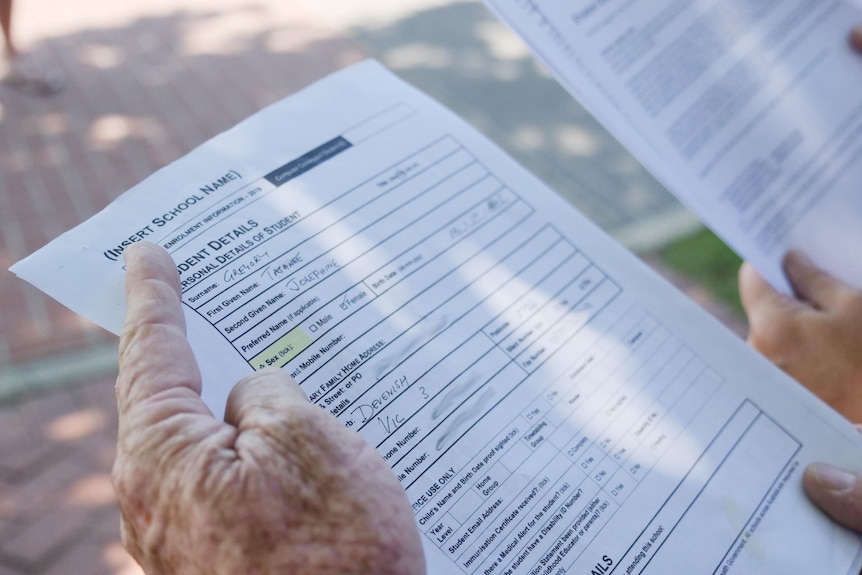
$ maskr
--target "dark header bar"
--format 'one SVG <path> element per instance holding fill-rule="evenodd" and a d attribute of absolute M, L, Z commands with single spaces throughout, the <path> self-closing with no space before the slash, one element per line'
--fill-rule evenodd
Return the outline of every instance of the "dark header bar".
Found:
<path fill-rule="evenodd" d="M 351 143 L 341 136 L 339 136 L 333 139 L 275 170 L 263 177 L 268 181 L 275 186 L 279 186 L 301 175 L 351 147 Z"/>

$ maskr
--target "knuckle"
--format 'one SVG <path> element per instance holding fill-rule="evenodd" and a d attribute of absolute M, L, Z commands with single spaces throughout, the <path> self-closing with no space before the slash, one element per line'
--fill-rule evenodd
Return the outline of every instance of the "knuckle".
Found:
<path fill-rule="evenodd" d="M 131 504 L 142 503 L 141 501 L 152 487 L 152 482 L 150 474 L 146 472 L 138 465 L 122 454 L 118 454 L 112 469 L 112 483 L 119 505 L 123 507 Z"/>

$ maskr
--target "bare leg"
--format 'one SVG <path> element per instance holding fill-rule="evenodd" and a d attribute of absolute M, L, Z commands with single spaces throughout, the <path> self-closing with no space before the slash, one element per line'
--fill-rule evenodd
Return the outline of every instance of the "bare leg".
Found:
<path fill-rule="evenodd" d="M 40 65 L 27 55 L 19 53 L 14 43 L 11 32 L 12 24 L 13 0 L 0 0 L 0 29 L 2 29 L 4 43 L 3 48 L 5 59 L 7 63 L 5 73 L 2 78 L 3 83 L 30 95 L 47 95 L 55 93 L 63 87 L 64 81 L 63 74 Z"/>
<path fill-rule="evenodd" d="M 11 60 L 17 55 L 17 51 L 14 45 L 11 34 L 11 26 L 12 0 L 0 0 L 0 27 L 2 29 L 4 40 L 4 52 L 7 60 Z"/>

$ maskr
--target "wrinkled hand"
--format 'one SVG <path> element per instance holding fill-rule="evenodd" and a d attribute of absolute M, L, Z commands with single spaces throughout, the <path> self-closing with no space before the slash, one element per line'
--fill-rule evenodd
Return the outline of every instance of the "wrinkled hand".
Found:
<path fill-rule="evenodd" d="M 120 344 L 120 373 L 116 387 L 120 419 L 114 483 L 121 508 L 123 543 L 149 574 L 305 574 L 421 575 L 426 571 L 419 537 L 406 495 L 386 464 L 358 435 L 345 429 L 331 414 L 309 403 L 300 388 L 281 370 L 261 371 L 239 382 L 228 399 L 224 423 L 214 418 L 200 399 L 201 377 L 186 338 L 176 267 L 160 247 L 141 243 L 126 250 L 128 313 Z"/>
<path fill-rule="evenodd" d="M 747 263 L 740 269 L 739 280 L 740 295 L 749 320 L 749 343 L 780 367 L 851 421 L 862 422 L 862 292 L 853 289 L 816 267 L 804 256 L 797 252 L 789 252 L 784 261 L 785 272 L 796 294 L 796 298 L 776 291 Z"/>

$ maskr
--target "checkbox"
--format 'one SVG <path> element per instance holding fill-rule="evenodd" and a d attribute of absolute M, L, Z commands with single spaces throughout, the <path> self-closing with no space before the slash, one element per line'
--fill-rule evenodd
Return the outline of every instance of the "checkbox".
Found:
<path fill-rule="evenodd" d="M 309 331 L 312 332 L 312 333 L 317 331 L 318 327 L 316 324 L 311 324 L 309 327 Z"/>

